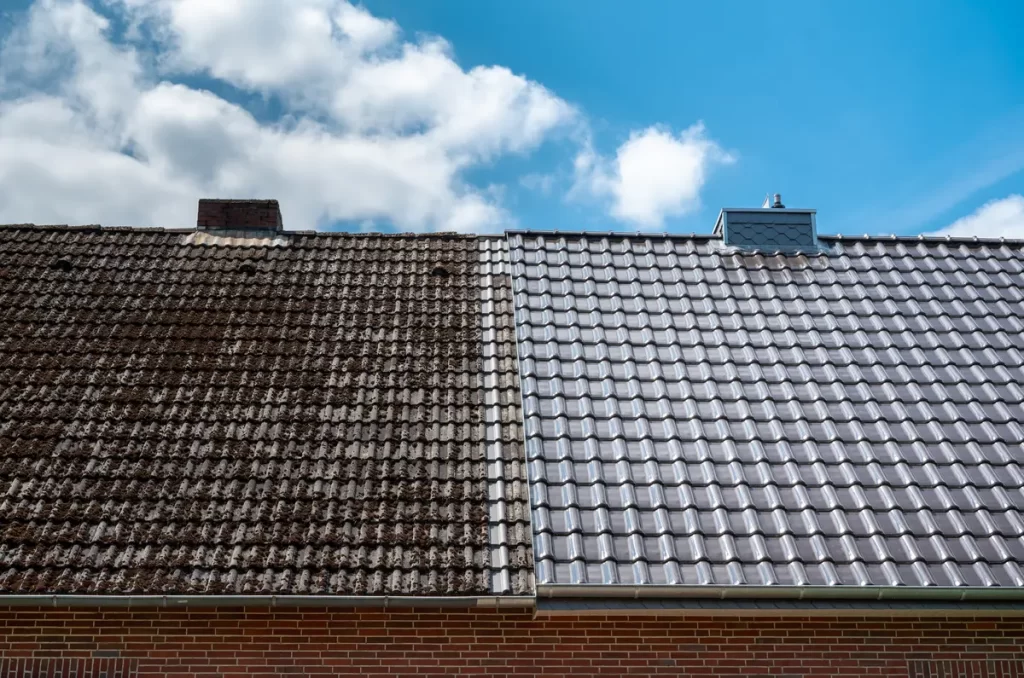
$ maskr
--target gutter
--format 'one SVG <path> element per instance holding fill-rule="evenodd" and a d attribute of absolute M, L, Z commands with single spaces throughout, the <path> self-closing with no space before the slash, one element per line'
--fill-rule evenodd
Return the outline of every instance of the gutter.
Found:
<path fill-rule="evenodd" d="M 357 596 L 335 595 L 101 595 L 76 594 L 0 594 L 0 606 L 67 607 L 170 608 L 232 606 L 296 608 L 300 607 L 365 607 L 386 609 L 390 607 L 532 608 L 537 600 L 532 596 Z"/>
<path fill-rule="evenodd" d="M 576 584 L 539 584 L 537 588 L 537 598 L 676 599 L 710 599 L 856 601 L 1005 602 L 1024 601 L 1024 588 L 996 587 L 850 586 L 756 586 L 752 585 L 724 586 L 635 585 L 607 584 L 582 585 Z"/>

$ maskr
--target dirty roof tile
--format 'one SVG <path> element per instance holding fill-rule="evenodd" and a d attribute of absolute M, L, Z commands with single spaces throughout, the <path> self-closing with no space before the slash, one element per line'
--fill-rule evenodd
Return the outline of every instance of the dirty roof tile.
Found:
<path fill-rule="evenodd" d="M 462 595 L 530 593 L 532 559 L 518 420 L 520 416 L 507 253 L 503 239 L 454 236 L 359 236 L 290 233 L 266 245 L 233 246 L 197 241 L 195 232 L 3 226 L 0 231 L 0 507 L 0 591 L 21 593 Z"/>

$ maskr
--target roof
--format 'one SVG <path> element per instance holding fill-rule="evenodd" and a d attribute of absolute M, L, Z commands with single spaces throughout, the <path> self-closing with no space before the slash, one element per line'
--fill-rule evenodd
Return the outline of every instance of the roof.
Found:
<path fill-rule="evenodd" d="M 844 596 L 873 586 L 939 590 L 1024 591 L 1024 243 L 822 237 L 823 251 L 811 254 L 737 253 L 717 238 L 514 232 L 503 237 L 353 235 L 305 232 L 212 234 L 190 230 L 0 226 L 0 562 L 0 593 L 423 596 L 565 595 L 646 596 L 656 608 L 671 596 L 741 595 L 755 587 Z"/>
<path fill-rule="evenodd" d="M 1024 587 L 1024 243 L 821 238 L 826 251 L 814 254 L 741 253 L 724 248 L 719 238 L 515 232 L 510 237 L 538 591 L 587 585 L 636 595 L 636 586 L 680 587 Z"/>
<path fill-rule="evenodd" d="M 289 233 L 271 238 L 223 238 L 190 231 L 13 226 L 0 228 L 0 478 L 0 593 L 470 595 L 531 593 L 531 555 L 510 295 L 504 239 L 455 236 L 398 236 Z"/>

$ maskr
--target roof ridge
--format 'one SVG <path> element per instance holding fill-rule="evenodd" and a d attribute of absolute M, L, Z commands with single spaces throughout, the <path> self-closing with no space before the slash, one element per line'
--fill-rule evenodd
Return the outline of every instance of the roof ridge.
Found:
<path fill-rule="evenodd" d="M 820 239 L 839 241 L 870 242 L 915 242 L 938 243 L 981 244 L 1024 245 L 1024 238 L 986 238 L 975 236 L 940 236 L 881 234 L 877 235 L 865 234 L 861 235 L 819 234 Z M 555 229 L 551 230 L 535 229 L 512 229 L 506 231 L 506 235 L 602 237 L 639 238 L 660 238 L 676 240 L 722 240 L 720 235 L 693 232 L 685 233 L 626 231 L 593 231 L 585 230 L 579 231 Z"/>
<path fill-rule="evenodd" d="M 346 232 L 287 229 L 276 235 L 294 235 L 324 237 L 358 238 L 365 237 L 424 239 L 449 238 L 482 239 L 499 239 L 509 235 L 593 237 L 650 238 L 705 241 L 721 240 L 721 236 L 692 232 L 688 233 L 570 230 L 510 229 L 500 233 L 462 233 L 453 231 L 384 233 L 380 232 Z M 1024 247 L 1024 238 L 988 238 L 975 236 L 883 235 L 870 235 L 819 234 L 819 239 L 846 242 L 908 242 L 934 244 L 955 244 L 978 245 L 994 244 Z M 191 233 L 200 231 L 193 227 L 130 226 L 107 226 L 99 224 L 70 225 L 66 224 L 0 223 L 0 230 L 25 230 L 126 233 Z"/>
<path fill-rule="evenodd" d="M 188 233 L 201 232 L 194 227 L 128 226 L 108 226 L 97 224 L 69 225 L 68 224 L 0 223 L 0 230 L 23 230 L 126 233 Z M 389 233 L 377 232 L 344 232 L 286 229 L 275 236 L 290 235 L 329 237 L 351 237 L 412 238 L 428 238 L 432 239 L 455 238 L 475 239 L 504 238 L 504 233 L 489 234 L 465 233 L 449 231 L 425 232 L 421 233 L 411 232 Z"/>
<path fill-rule="evenodd" d="M 931 236 L 922 234 L 918 235 L 898 235 L 894 234 L 882 235 L 872 235 L 866 234 L 858 236 L 850 236 L 841 234 L 819 235 L 819 239 L 823 239 L 843 241 L 894 242 L 956 243 L 961 244 L 981 244 L 1024 245 L 1024 238 L 986 238 L 975 236 Z"/>

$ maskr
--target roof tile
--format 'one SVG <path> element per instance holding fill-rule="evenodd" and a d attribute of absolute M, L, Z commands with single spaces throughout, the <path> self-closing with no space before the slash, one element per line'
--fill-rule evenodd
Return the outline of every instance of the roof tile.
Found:
<path fill-rule="evenodd" d="M 264 244 L 245 240 L 240 246 L 196 242 L 192 231 L 0 227 L 0 307 L 0 513 L 0 591 L 24 593 L 237 593 L 461 595 L 529 593 L 532 561 L 517 422 L 519 402 L 506 248 L 502 239 L 441 236 L 286 235 Z"/>
<path fill-rule="evenodd" d="M 510 234 L 528 465 L 539 584 L 613 584 L 893 586 L 1022 586 L 1024 528 L 1018 508 L 1024 505 L 1024 391 L 1022 265 L 1024 250 L 1020 243 L 988 244 L 831 239 L 822 255 L 733 253 L 717 239 L 529 233 Z"/>

